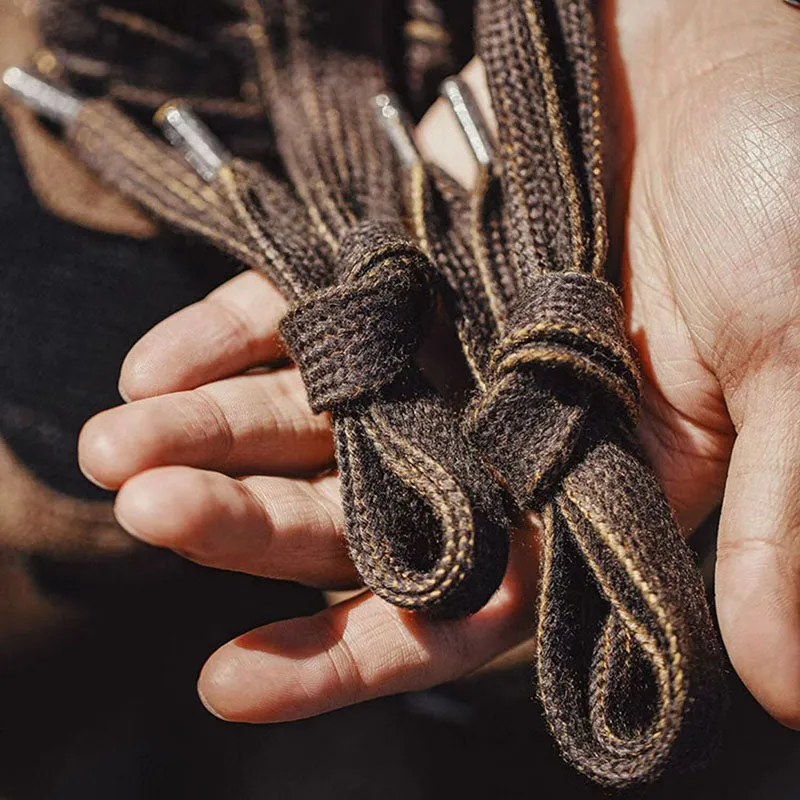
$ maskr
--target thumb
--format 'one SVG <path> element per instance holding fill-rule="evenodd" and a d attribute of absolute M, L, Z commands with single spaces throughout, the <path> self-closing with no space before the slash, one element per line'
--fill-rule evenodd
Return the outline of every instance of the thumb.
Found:
<path fill-rule="evenodd" d="M 761 371 L 752 381 L 752 389 L 737 392 L 730 400 L 732 416 L 741 420 L 731 459 L 722 510 L 719 537 L 716 586 L 718 616 L 725 644 L 732 662 L 747 687 L 768 712 L 789 727 L 800 729 L 800 399 L 797 358 Z"/>

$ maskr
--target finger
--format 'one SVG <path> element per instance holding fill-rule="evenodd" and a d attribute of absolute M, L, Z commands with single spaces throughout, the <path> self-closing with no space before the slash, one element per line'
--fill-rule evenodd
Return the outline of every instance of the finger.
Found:
<path fill-rule="evenodd" d="M 318 472 L 332 463 L 333 451 L 329 416 L 311 412 L 298 371 L 287 369 L 272 373 L 247 375 L 228 379 L 195 390 L 149 398 L 103 412 L 88 421 L 80 435 L 78 451 L 81 468 L 89 479 L 106 488 L 115 489 L 136 473 L 159 466 L 184 465 L 240 474 L 256 471 L 262 474 L 306 474 Z"/>
<path fill-rule="evenodd" d="M 531 635 L 534 618 L 537 550 L 529 540 L 515 542 L 508 574 L 497 593 L 482 610 L 465 620 L 439 621 L 393 607 L 368 592 L 310 617 L 275 623 L 250 632 L 225 645 L 212 656 L 203 668 L 197 687 L 202 699 L 211 712 L 229 721 L 274 722 L 303 718 L 384 695 L 425 688 L 466 674 Z"/>
<path fill-rule="evenodd" d="M 475 160 L 464 137 L 461 132 L 454 114 L 445 101 L 440 99 L 433 105 L 420 122 L 415 133 L 415 140 L 422 156 L 427 160 L 442 168 L 466 187 L 473 185 L 477 172 Z M 473 58 L 459 75 L 472 90 L 479 108 L 491 128 L 495 126 L 484 69 L 479 59 Z"/>
<path fill-rule="evenodd" d="M 208 566 L 328 588 L 358 585 L 357 575 L 346 549 L 342 508 L 339 499 L 338 478 L 332 475 L 310 480 L 254 476 L 239 480 L 214 472 L 175 466 L 158 468 L 139 474 L 124 484 L 116 498 L 115 512 L 121 525 L 136 538 L 153 545 L 172 549 L 193 561 Z"/>
<path fill-rule="evenodd" d="M 125 400 L 132 400 L 194 388 L 210 382 L 237 374 L 251 367 L 274 362 L 285 358 L 285 351 L 278 332 L 278 324 L 286 309 L 286 302 L 274 286 L 256 272 L 248 271 L 232 279 L 200 301 L 177 312 L 156 326 L 134 345 L 123 363 L 119 384 L 120 393 Z"/>
<path fill-rule="evenodd" d="M 716 587 L 718 615 L 723 636 L 732 663 L 746 685 L 766 710 L 786 725 L 800 730 L 800 406 L 797 375 L 798 359 L 794 361 L 782 380 L 762 380 L 744 414 L 733 452 L 725 494 L 719 536 Z"/>

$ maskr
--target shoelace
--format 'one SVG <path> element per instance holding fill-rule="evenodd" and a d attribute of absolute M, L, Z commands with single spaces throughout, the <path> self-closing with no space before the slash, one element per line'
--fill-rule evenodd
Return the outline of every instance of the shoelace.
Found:
<path fill-rule="evenodd" d="M 414 159 L 406 172 L 409 217 L 416 222 L 417 238 L 447 278 L 453 291 L 449 305 L 479 390 L 465 414 L 465 427 L 522 508 L 540 512 L 545 524 L 537 638 L 538 691 L 548 722 L 565 757 L 596 782 L 620 787 L 654 779 L 668 767 L 703 762 L 714 742 L 724 704 L 720 651 L 699 573 L 657 482 L 642 460 L 632 436 L 639 408 L 639 369 L 626 337 L 621 300 L 606 277 L 607 223 L 602 177 L 602 133 L 594 24 L 588 0 L 480 0 L 477 11 L 477 46 L 486 69 L 498 130 L 498 156 L 492 163 L 491 143 L 466 86 L 455 80 L 447 81 L 444 92 L 461 122 L 481 170 L 476 189 L 469 197 L 443 173 Z"/>
<path fill-rule="evenodd" d="M 190 14 L 179 4 L 147 0 L 34 0 L 28 5 L 37 6 L 42 47 L 32 58 L 41 75 L 69 87 L 80 96 L 110 100 L 136 120 L 147 122 L 161 105 L 179 96 L 240 156 L 266 161 L 274 159 L 274 140 L 259 97 L 253 59 L 248 57 L 249 41 L 246 22 L 233 3 L 201 1 L 194 3 Z"/>
<path fill-rule="evenodd" d="M 506 568 L 508 541 L 502 497 L 460 431 L 457 419 L 426 383 L 413 360 L 434 301 L 432 266 L 402 225 L 391 149 L 378 130 L 369 100 L 387 80 L 377 59 L 344 56 L 310 45 L 300 5 L 288 1 L 286 7 L 268 4 L 273 19 L 266 20 L 262 5 L 248 3 L 260 76 L 292 187 L 286 185 L 256 165 L 228 157 L 218 149 L 209 163 L 198 164 L 208 180 L 201 180 L 178 153 L 149 135 L 108 102 L 72 98 L 17 71 L 9 79 L 29 83 L 28 100 L 38 97 L 42 112 L 59 106 L 67 137 L 78 156 L 101 176 L 168 223 L 207 240 L 269 276 L 293 304 L 280 328 L 304 379 L 313 410 L 331 410 L 350 553 L 367 587 L 396 605 L 446 616 L 464 615 L 480 608 L 496 589 Z M 279 49 L 270 42 L 279 30 L 282 37 Z"/>
<path fill-rule="evenodd" d="M 298 3 L 248 3 L 258 72 L 291 186 L 255 165 L 212 152 L 205 183 L 180 158 L 104 103 L 78 103 L 67 132 L 82 157 L 115 185 L 176 226 L 205 238 L 269 275 L 295 304 L 283 327 L 316 409 L 333 409 L 351 553 L 368 586 L 393 603 L 456 615 L 479 607 L 498 583 L 506 560 L 505 525 L 497 492 L 442 404 L 425 385 L 412 361 L 436 269 L 451 285 L 445 295 L 479 390 L 465 418 L 468 435 L 488 457 L 494 474 L 523 507 L 540 511 L 546 524 L 538 635 L 538 686 L 546 715 L 565 756 L 602 784 L 622 786 L 653 778 L 670 765 L 693 762 L 707 750 L 721 704 L 717 645 L 698 575 L 656 482 L 640 460 L 631 434 L 639 402 L 639 372 L 625 337 L 620 299 L 603 277 L 607 250 L 596 56 L 591 14 L 586 1 L 487 0 L 478 6 L 478 38 L 500 127 L 499 155 L 492 164 L 473 136 L 476 156 L 484 166 L 477 190 L 469 196 L 442 172 L 422 165 L 396 125 L 398 109 L 382 91 L 388 79 L 377 58 L 343 58 L 325 48 L 324 28 L 310 26 Z M 395 158 L 367 106 L 376 93 L 399 156 Z"/>

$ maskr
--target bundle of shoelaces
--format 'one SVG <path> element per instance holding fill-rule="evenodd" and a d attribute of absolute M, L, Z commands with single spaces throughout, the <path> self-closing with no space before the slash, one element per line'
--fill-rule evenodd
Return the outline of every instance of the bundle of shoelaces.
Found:
<path fill-rule="evenodd" d="M 536 511 L 544 522 L 537 636 L 537 692 L 563 756 L 592 779 L 611 786 L 631 786 L 704 759 L 717 729 L 722 702 L 720 653 L 699 574 L 656 480 L 638 450 L 634 433 L 640 401 L 640 370 L 626 335 L 621 300 L 606 275 L 608 253 L 599 59 L 591 0 L 478 0 L 473 18 L 466 3 L 390 0 L 210 0 L 192 7 L 139 0 L 116 6 L 76 0 L 44 7 L 40 20 L 47 55 L 6 73 L 5 83 L 44 116 L 60 123 L 78 158 L 168 226 L 206 241 L 273 281 L 292 304 L 280 327 L 316 411 L 331 411 L 350 554 L 366 586 L 389 602 L 420 613 L 458 618 L 485 605 L 504 575 L 509 547 L 509 515 Z M 440 82 L 470 55 L 470 33 L 486 71 L 498 133 L 494 142 L 463 83 L 451 78 L 442 85 L 475 154 L 480 178 L 469 192 L 418 155 L 404 119 L 430 103 Z M 417 362 L 433 317 L 443 315 L 459 340 L 472 381 L 466 402 L 433 385 Z"/>

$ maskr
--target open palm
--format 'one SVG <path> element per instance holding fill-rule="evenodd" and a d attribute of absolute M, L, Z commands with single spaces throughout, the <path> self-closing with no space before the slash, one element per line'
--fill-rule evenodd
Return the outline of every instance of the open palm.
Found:
<path fill-rule="evenodd" d="M 626 132 L 635 142 L 628 199 L 626 273 L 632 332 L 650 377 L 643 436 L 673 504 L 687 527 L 695 526 L 724 497 L 718 549 L 717 607 L 726 647 L 736 669 L 759 701 L 781 721 L 800 726 L 800 322 L 800 213 L 794 201 L 800 182 L 800 13 L 779 2 L 687 2 L 668 4 L 620 2 L 615 24 L 624 63 L 636 66 L 626 71 L 634 123 Z"/>
<path fill-rule="evenodd" d="M 800 727 L 800 440 L 798 398 L 800 277 L 794 262 L 800 254 L 800 221 L 791 201 L 800 153 L 800 91 L 792 84 L 800 62 L 800 13 L 775 2 L 609 0 L 605 5 L 618 168 L 613 185 L 632 331 L 648 376 L 642 437 L 684 527 L 694 527 L 725 495 L 718 564 L 718 608 L 726 644 L 737 671 L 766 708 L 785 723 Z M 135 346 L 122 369 L 121 391 L 132 402 L 91 419 L 80 438 L 80 458 L 88 477 L 119 492 L 116 509 L 121 523 L 135 536 L 213 566 L 326 586 L 350 586 L 357 579 L 345 551 L 336 476 L 313 478 L 333 462 L 328 419 L 310 413 L 296 369 L 242 374 L 251 367 L 280 362 L 283 355 L 276 328 L 285 303 L 261 277 L 248 272 L 161 324 Z M 469 619 L 452 622 L 424 620 L 365 593 L 312 617 L 273 624 L 241 636 L 212 655 L 200 678 L 200 693 L 215 714 L 242 721 L 272 721 L 302 717 L 379 695 L 427 686 L 466 673 L 530 635 L 536 582 L 534 537 L 518 535 L 505 583 L 486 608 Z M 437 105 L 418 130 L 421 149 L 456 175 L 469 181 L 469 161 L 449 113 Z M 481 92 L 479 68 L 473 64 L 466 76 Z"/>

